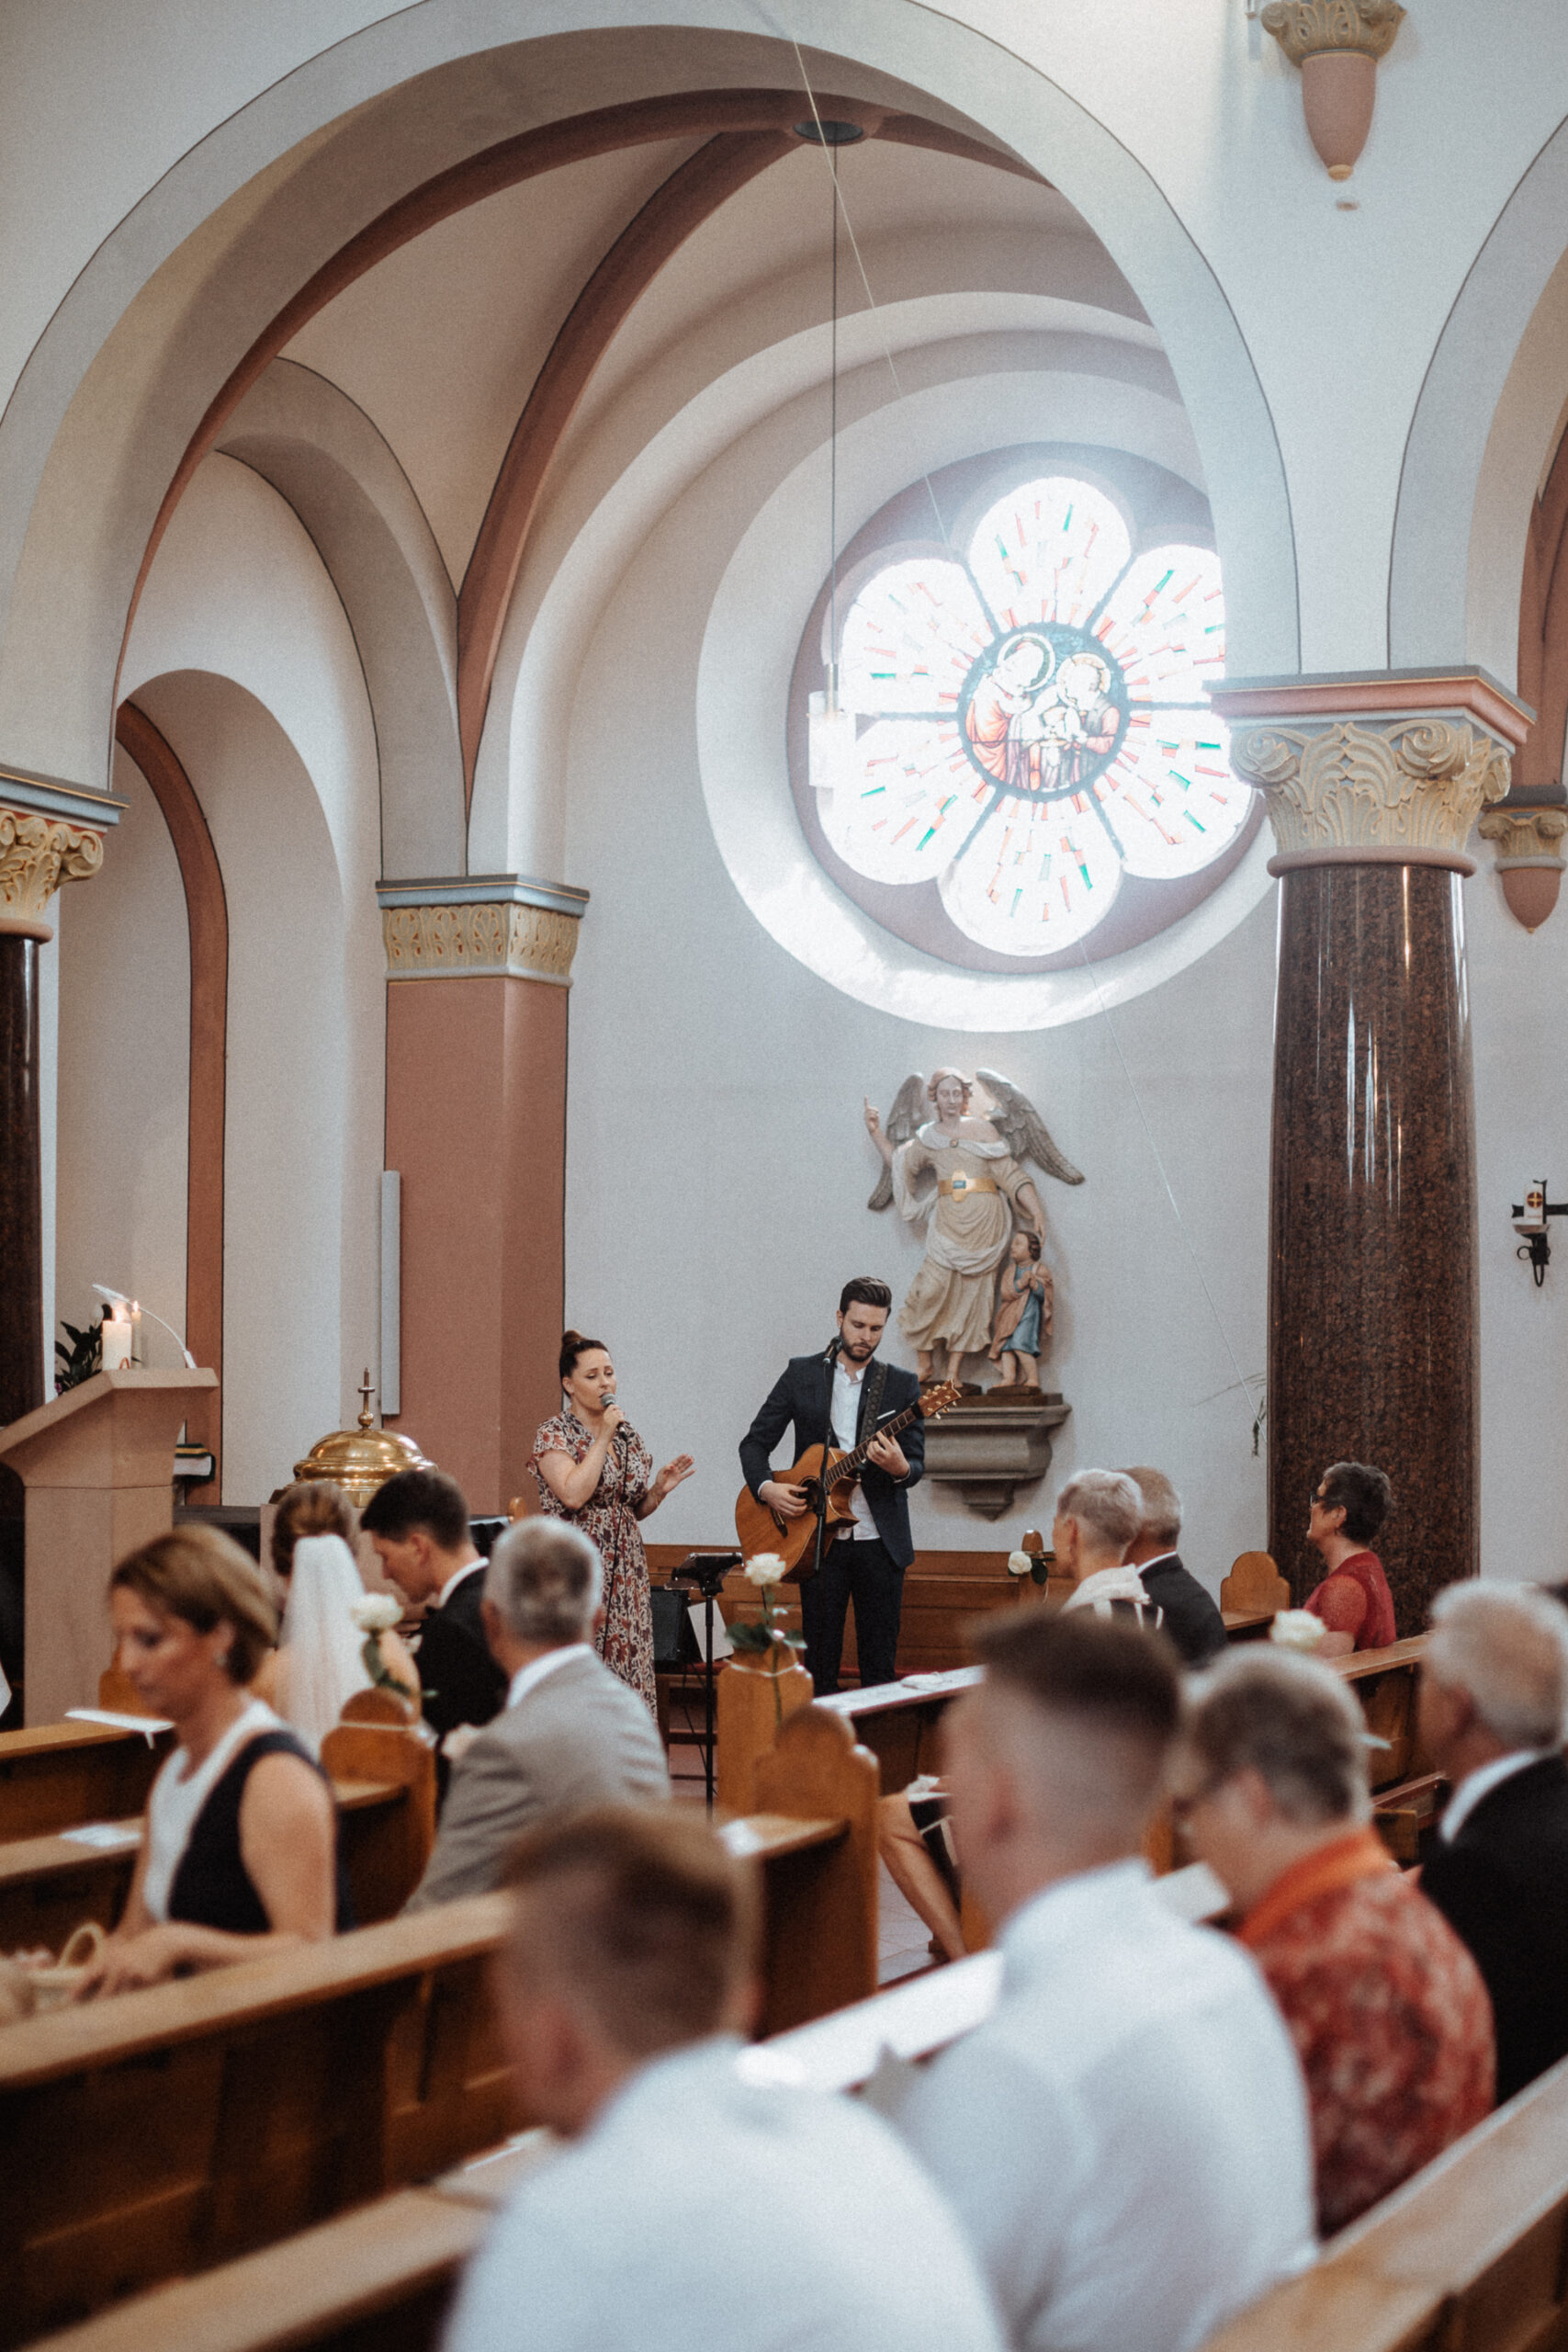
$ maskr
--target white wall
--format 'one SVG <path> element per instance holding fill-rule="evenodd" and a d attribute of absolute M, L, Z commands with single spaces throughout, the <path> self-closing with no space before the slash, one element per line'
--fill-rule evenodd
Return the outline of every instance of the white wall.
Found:
<path fill-rule="evenodd" d="M 58 1178 L 54 1264 L 56 1329 L 62 1317 L 82 1328 L 101 1310 L 90 1285 L 96 1280 L 136 1297 L 179 1330 L 185 1325 L 189 1012 L 188 922 L 177 860 L 161 810 L 141 773 L 122 752 L 116 761 L 115 790 L 129 804 L 108 841 L 103 868 L 89 884 L 67 886 L 52 902 L 58 945 Z M 145 1359 L 153 1365 L 178 1365 L 175 1344 L 149 1320 L 142 1325 Z"/>
<path fill-rule="evenodd" d="M 698 649 L 722 554 L 682 501 L 643 545 L 587 650 L 586 678 L 614 680 L 613 695 L 583 690 L 572 731 L 568 871 L 593 892 L 574 970 L 569 1123 L 568 1321 L 603 1335 L 616 1353 L 623 1398 L 660 1460 L 689 1448 L 700 1465 L 648 1531 L 660 1541 L 728 1540 L 742 1431 L 787 1356 L 825 1343 L 841 1281 L 861 1271 L 883 1273 L 903 1295 L 920 1248 L 892 1210 L 875 1217 L 864 1206 L 878 1168 L 860 1120 L 863 1093 L 886 1107 L 906 1074 L 944 1061 L 989 1064 L 1022 1083 L 1088 1182 L 1071 1190 L 1040 1178 L 1058 1286 L 1058 1338 L 1046 1379 L 1073 1403 L 1049 1480 L 993 1526 L 931 1483 L 914 1498 L 917 1541 L 931 1548 L 993 1549 L 1050 1518 L 1050 1494 L 1076 1462 L 1151 1460 L 1168 1464 L 1187 1495 L 1192 1565 L 1213 1583 L 1240 1549 L 1263 1542 L 1263 1462 L 1253 1459 L 1246 1391 L 1224 1392 L 1263 1368 L 1273 910 L 1260 907 L 1207 959 L 1111 1016 L 1020 1036 L 927 1030 L 852 1001 L 808 972 L 767 935 L 741 903 L 716 854 L 698 785 L 693 710 Z"/>

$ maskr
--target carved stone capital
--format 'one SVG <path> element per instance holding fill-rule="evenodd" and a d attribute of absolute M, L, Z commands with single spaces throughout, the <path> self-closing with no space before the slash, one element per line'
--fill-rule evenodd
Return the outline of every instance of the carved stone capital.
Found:
<path fill-rule="evenodd" d="M 569 986 L 581 918 L 542 907 L 513 903 L 435 904 L 385 907 L 382 921 L 389 978 L 512 976 Z"/>
<path fill-rule="evenodd" d="M 1473 871 L 1463 846 L 1483 806 L 1501 800 L 1509 787 L 1510 754 L 1486 729 L 1446 718 L 1401 718 L 1382 726 L 1342 717 L 1319 723 L 1253 725 L 1232 732 L 1231 757 L 1235 773 L 1264 794 L 1280 854 L 1273 867 L 1328 862 L 1404 862 L 1442 864 Z"/>
<path fill-rule="evenodd" d="M 1565 862 L 1562 846 L 1568 831 L 1568 808 L 1551 806 L 1513 808 L 1505 806 L 1486 810 L 1478 823 L 1482 837 L 1495 843 L 1495 871 L 1499 875 L 1505 901 L 1522 926 L 1533 933 L 1550 915 L 1557 904 Z"/>
<path fill-rule="evenodd" d="M 1406 12 L 1398 0 L 1270 0 L 1262 11 L 1261 22 L 1292 62 L 1300 67 L 1309 58 L 1329 51 L 1349 51 L 1380 60 L 1390 51 Z"/>
<path fill-rule="evenodd" d="M 103 833 L 35 809 L 0 805 L 0 933 L 49 940 L 53 929 L 43 918 L 49 901 L 64 881 L 93 876 L 104 862 Z"/>
<path fill-rule="evenodd" d="M 1478 828 L 1482 837 L 1499 845 L 1495 864 L 1500 870 L 1522 860 L 1552 864 L 1561 868 L 1565 863 L 1560 847 L 1568 830 L 1568 807 L 1494 808 L 1482 814 Z"/>

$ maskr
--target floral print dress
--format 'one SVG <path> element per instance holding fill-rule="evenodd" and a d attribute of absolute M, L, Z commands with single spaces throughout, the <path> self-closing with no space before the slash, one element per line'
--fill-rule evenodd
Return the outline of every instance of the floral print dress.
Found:
<path fill-rule="evenodd" d="M 558 1451 L 580 1464 L 591 1450 L 592 1436 L 574 1413 L 568 1409 L 539 1427 L 531 1461 L 543 1510 L 581 1530 L 594 1544 L 603 1563 L 604 1623 L 595 1645 L 605 1664 L 657 1713 L 650 1593 L 647 1559 L 635 1512 L 653 1480 L 651 1453 L 628 1424 L 622 1424 L 608 1450 L 598 1486 L 586 1504 L 573 1511 L 560 1500 L 538 1469 L 541 1456 Z"/>

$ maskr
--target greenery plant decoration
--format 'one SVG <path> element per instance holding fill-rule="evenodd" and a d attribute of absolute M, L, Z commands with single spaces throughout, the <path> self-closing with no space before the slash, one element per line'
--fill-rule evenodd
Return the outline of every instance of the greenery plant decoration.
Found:
<path fill-rule="evenodd" d="M 90 1378 L 101 1369 L 102 1351 L 101 1323 L 95 1321 L 84 1330 L 62 1320 L 61 1327 L 69 1340 L 57 1340 L 54 1348 L 56 1365 L 54 1379 L 56 1393 L 62 1394 Z"/>

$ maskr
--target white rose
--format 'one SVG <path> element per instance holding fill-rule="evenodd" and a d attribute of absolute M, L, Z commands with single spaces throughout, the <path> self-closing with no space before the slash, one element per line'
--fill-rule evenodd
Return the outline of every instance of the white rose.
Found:
<path fill-rule="evenodd" d="M 1323 1622 L 1312 1612 L 1303 1609 L 1291 1609 L 1277 1613 L 1269 1627 L 1269 1637 L 1271 1642 L 1305 1652 L 1316 1650 L 1327 1630 Z"/>
<path fill-rule="evenodd" d="M 786 1575 L 786 1564 L 777 1554 L 764 1554 L 754 1556 L 745 1564 L 744 1573 L 747 1578 L 761 1589 L 767 1589 L 777 1585 Z"/>
<path fill-rule="evenodd" d="M 1010 1553 L 1007 1565 L 1010 1574 L 1017 1578 L 1031 1574 L 1033 1564 L 1031 1555 L 1019 1549 Z"/>
<path fill-rule="evenodd" d="M 400 1603 L 389 1593 L 370 1592 L 364 1595 L 350 1606 L 353 1619 L 361 1631 L 369 1634 L 388 1631 L 396 1626 L 403 1613 Z"/>

